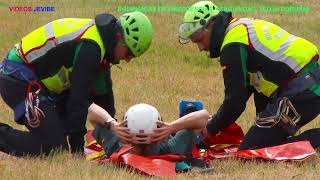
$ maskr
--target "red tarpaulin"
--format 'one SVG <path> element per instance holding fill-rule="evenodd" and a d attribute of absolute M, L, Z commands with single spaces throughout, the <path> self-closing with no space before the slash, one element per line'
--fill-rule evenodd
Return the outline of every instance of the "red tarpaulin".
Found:
<path fill-rule="evenodd" d="M 162 159 L 156 158 L 150 159 L 152 158 L 144 157 L 139 155 L 128 153 L 123 155 L 118 159 L 120 163 L 126 164 L 127 165 L 135 170 L 151 176 L 166 177 L 172 177 L 176 176 L 175 167 L 175 162 L 170 161 Z"/>
<path fill-rule="evenodd" d="M 311 145 L 309 141 L 297 141 L 299 142 L 295 142 L 281 145 L 263 148 L 252 150 L 241 150 L 236 152 L 237 155 L 242 157 L 249 158 L 260 158 L 268 160 L 303 160 L 311 156 L 312 155 L 316 154 L 315 150 L 314 149 Z"/>
<path fill-rule="evenodd" d="M 308 141 L 302 141 L 252 150 L 245 150 L 237 151 L 237 147 L 241 142 L 244 136 L 241 127 L 235 123 L 218 133 L 209 137 L 205 138 L 204 142 L 212 148 L 205 150 L 201 157 L 197 152 L 197 148 L 193 148 L 193 153 L 207 161 L 217 159 L 224 159 L 232 157 L 247 159 L 252 159 L 257 158 L 266 160 L 281 161 L 301 161 L 311 156 L 316 154 L 316 152 Z M 112 154 L 109 159 L 100 159 L 105 153 L 101 147 L 97 144 L 92 136 L 92 131 L 88 131 L 87 136 L 87 143 L 88 145 L 85 149 L 87 159 L 95 159 L 101 163 L 119 163 L 141 173 L 152 176 L 167 177 L 173 177 L 176 175 L 175 168 L 175 162 L 182 160 L 180 156 L 175 155 L 149 156 L 144 157 L 139 155 L 128 153 L 128 151 L 133 148 L 129 146 L 122 147 L 120 151 Z"/>
<path fill-rule="evenodd" d="M 204 139 L 207 145 L 212 146 L 210 145 L 228 144 L 234 144 L 239 145 L 241 142 L 244 136 L 244 134 L 241 128 L 238 124 L 234 123 L 232 124 L 223 130 L 219 132 Z"/>
<path fill-rule="evenodd" d="M 99 163 L 118 163 L 122 165 L 126 165 L 129 169 L 135 170 L 136 172 L 151 176 L 166 177 L 171 178 L 176 176 L 175 167 L 175 161 L 181 161 L 181 157 L 180 157 L 176 155 L 170 155 L 148 156 L 142 156 L 130 153 L 127 152 L 133 148 L 130 146 L 123 146 L 119 151 L 112 154 L 109 159 L 106 159 L 98 160 Z"/>
<path fill-rule="evenodd" d="M 237 151 L 237 148 L 228 148 L 221 150 L 217 151 L 213 150 L 208 150 L 205 152 L 204 159 L 205 160 L 223 159 L 233 157 L 241 158 L 246 159 L 250 159 L 257 158 L 266 160 L 281 161 L 301 161 L 311 156 L 316 154 L 315 150 L 314 150 L 309 141 L 297 141 L 299 142 L 295 142 L 276 146 L 262 148 L 258 149 L 250 150 L 243 150 Z"/>

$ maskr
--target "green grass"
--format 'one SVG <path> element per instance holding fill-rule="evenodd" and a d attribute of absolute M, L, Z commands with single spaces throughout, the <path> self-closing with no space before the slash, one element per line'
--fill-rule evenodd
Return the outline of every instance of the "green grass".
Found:
<path fill-rule="evenodd" d="M 172 121 L 178 117 L 178 101 L 182 99 L 196 99 L 204 101 L 206 109 L 213 113 L 218 109 L 223 100 L 224 90 L 222 74 L 217 61 L 208 58 L 206 53 L 200 53 L 195 45 L 189 44 L 181 47 L 177 40 L 178 26 L 183 16 L 183 12 L 150 12 L 146 13 L 150 18 L 154 28 L 154 38 L 151 47 L 145 55 L 134 60 L 128 64 L 121 64 L 122 70 L 116 67 L 112 68 L 117 113 L 116 117 L 120 120 L 128 107 L 134 104 L 144 102 L 156 106 L 166 121 Z M 42 1 L 38 0 L 22 1 L 17 0 L 9 1 L 0 1 L 0 53 L 3 57 L 9 49 L 25 35 L 34 29 L 47 23 L 52 20 L 67 17 L 75 17 L 94 18 L 95 14 L 103 12 L 110 12 L 118 17 L 121 13 L 116 11 L 118 6 L 188 6 L 196 2 L 191 0 L 183 1 L 155 0 L 151 1 L 141 0 L 124 0 L 119 2 L 108 0 L 84 0 L 78 1 L 74 0 L 56 1 L 50 0 Z M 107 165 L 99 166 L 92 162 L 70 157 L 67 153 L 63 152 L 50 157 L 42 158 L 16 158 L 0 153 L 0 175 L 1 179 L 123 179 L 138 179 L 143 178 L 136 174 Z M 319 179 L 320 166 L 318 156 L 303 163 L 275 163 L 259 161 L 242 161 L 238 160 L 216 161 L 212 162 L 216 170 L 209 174 L 180 174 L 177 179 L 195 178 L 199 179 Z M 258 12 L 254 13 L 238 12 L 233 15 L 237 17 L 254 17 L 267 20 L 276 23 L 293 34 L 304 37 L 320 47 L 320 13 L 318 0 L 303 1 L 299 0 L 257 0 L 253 2 L 244 0 L 232 0 L 226 1 L 216 0 L 217 5 L 232 6 L 253 6 L 257 7 L 261 5 L 278 6 L 288 5 L 293 6 L 310 6 L 310 13 L 293 13 L 279 14 Z M 253 123 L 255 111 L 252 99 L 249 99 L 246 110 L 237 121 L 246 132 Z M 26 12 L 10 12 L 8 6 L 55 6 L 55 12 L 30 13 Z M 19 129 L 24 128 L 13 123 L 11 110 L 0 100 L 0 122 L 8 123 Z M 319 127 L 319 117 L 307 126 L 302 130 Z"/>

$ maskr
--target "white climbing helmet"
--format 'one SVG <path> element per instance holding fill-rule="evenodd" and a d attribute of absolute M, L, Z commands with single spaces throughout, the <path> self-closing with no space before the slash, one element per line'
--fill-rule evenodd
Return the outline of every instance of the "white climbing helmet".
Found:
<path fill-rule="evenodd" d="M 156 130 L 157 126 L 157 121 L 161 121 L 161 117 L 160 114 L 156 108 L 150 105 L 141 103 L 130 107 L 125 114 L 124 119 L 126 122 L 127 120 L 127 125 L 131 132 L 136 133 L 152 133 L 155 128 Z"/>

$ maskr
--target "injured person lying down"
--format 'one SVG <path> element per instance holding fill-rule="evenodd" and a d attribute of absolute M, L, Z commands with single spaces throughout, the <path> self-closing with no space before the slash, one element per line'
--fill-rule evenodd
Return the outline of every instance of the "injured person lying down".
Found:
<path fill-rule="evenodd" d="M 142 155 L 151 155 L 174 154 L 189 156 L 192 152 L 192 147 L 198 143 L 201 129 L 205 127 L 207 122 L 210 117 L 209 113 L 205 110 L 196 111 L 183 116 L 169 123 L 163 121 L 157 109 L 151 105 L 145 104 L 138 104 L 131 107 L 128 110 L 125 114 L 122 122 L 118 122 L 109 115 L 107 111 L 95 104 L 93 104 L 89 107 L 88 118 L 94 127 L 93 135 L 98 143 L 102 146 L 108 156 L 117 151 L 124 145 L 130 145 L 135 148 L 131 149 L 131 153 Z"/>

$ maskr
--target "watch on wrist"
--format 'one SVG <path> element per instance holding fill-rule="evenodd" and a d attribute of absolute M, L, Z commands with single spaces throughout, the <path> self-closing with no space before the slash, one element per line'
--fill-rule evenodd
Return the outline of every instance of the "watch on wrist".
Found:
<path fill-rule="evenodd" d="M 110 121 L 106 121 L 102 124 L 109 130 L 111 129 L 111 124 L 113 121 L 114 120 Z"/>

